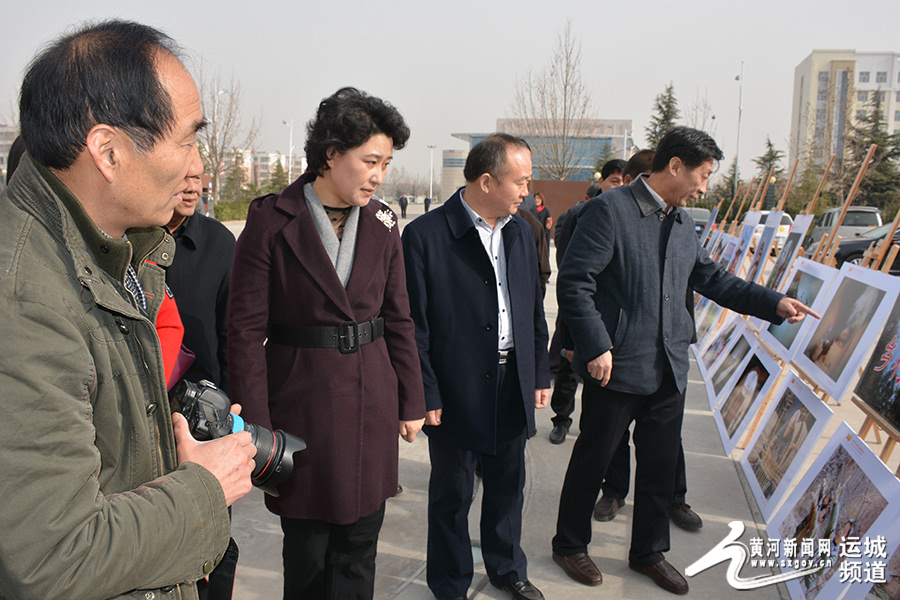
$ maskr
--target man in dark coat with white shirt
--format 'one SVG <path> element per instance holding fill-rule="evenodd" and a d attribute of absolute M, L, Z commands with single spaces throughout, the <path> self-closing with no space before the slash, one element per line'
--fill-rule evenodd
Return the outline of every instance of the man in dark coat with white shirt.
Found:
<path fill-rule="evenodd" d="M 538 599 L 544 596 L 527 580 L 527 561 L 520 546 L 525 473 L 524 450 L 527 437 L 534 428 L 534 409 L 544 407 L 549 400 L 548 341 L 532 229 L 515 213 L 527 192 L 532 173 L 531 153 L 526 141 L 505 134 L 492 134 L 469 152 L 464 172 L 468 183 L 441 206 L 415 220 L 404 229 L 403 240 L 411 313 L 415 326 L 426 397 L 426 426 L 432 470 L 429 486 L 427 583 L 438 599 L 464 598 L 473 576 L 472 550 L 467 528 L 467 516 L 473 493 L 475 464 L 480 461 L 483 476 L 482 545 L 486 569 L 492 584 L 507 591 L 513 598 Z"/>
<path fill-rule="evenodd" d="M 557 282 L 560 311 L 575 342 L 574 369 L 585 379 L 580 435 L 573 449 L 561 495 L 556 535 L 553 539 L 553 558 L 571 578 L 588 585 L 599 585 L 603 578 L 586 552 L 591 538 L 591 514 L 608 464 L 626 428 L 635 421 L 634 439 L 637 461 L 634 514 L 629 567 L 651 578 L 657 585 L 675 594 L 687 594 L 688 586 L 681 574 L 664 559 L 669 548 L 668 509 L 672 500 L 689 364 L 688 347 L 694 335 L 694 322 L 685 302 L 688 287 L 735 311 L 776 322 L 800 320 L 810 310 L 800 302 L 731 275 L 712 261 L 699 243 L 692 219 L 680 208 L 706 191 L 707 181 L 723 155 L 713 139 L 701 131 L 678 126 L 661 140 L 653 161 L 652 173 L 594 199 L 583 212 L 563 260 Z"/>

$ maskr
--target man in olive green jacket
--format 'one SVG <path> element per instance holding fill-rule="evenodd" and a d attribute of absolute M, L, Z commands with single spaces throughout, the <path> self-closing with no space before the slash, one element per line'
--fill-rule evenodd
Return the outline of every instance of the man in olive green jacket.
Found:
<path fill-rule="evenodd" d="M 254 449 L 246 432 L 205 443 L 194 442 L 182 416 L 172 417 L 165 390 L 161 350 L 153 323 L 164 292 L 164 267 L 171 262 L 176 244 L 159 226 L 168 222 L 188 174 L 201 172 L 194 138 L 202 123 L 197 88 L 175 54 L 174 42 L 157 31 L 137 24 L 112 21 L 98 24 L 58 40 L 33 61 L 23 82 L 20 104 L 22 133 L 27 151 L 0 202 L 0 422 L 0 597 L 22 599 L 197 598 L 194 582 L 214 568 L 228 544 L 230 525 L 226 507 L 249 491 Z"/>

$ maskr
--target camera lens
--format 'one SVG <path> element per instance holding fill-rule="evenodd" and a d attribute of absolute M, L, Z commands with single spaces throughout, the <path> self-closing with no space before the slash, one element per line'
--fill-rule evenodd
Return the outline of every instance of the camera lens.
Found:
<path fill-rule="evenodd" d="M 255 467 L 252 473 L 252 483 L 271 495 L 280 496 L 275 487 L 288 479 L 293 471 L 293 454 L 306 448 L 305 442 L 301 439 L 279 429 L 273 432 L 253 424 L 245 423 L 245 430 L 251 434 L 251 439 L 257 450 L 254 457 Z"/>

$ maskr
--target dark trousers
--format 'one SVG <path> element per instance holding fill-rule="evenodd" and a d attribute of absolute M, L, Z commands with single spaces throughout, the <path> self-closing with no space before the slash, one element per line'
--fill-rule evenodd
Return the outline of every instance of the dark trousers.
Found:
<path fill-rule="evenodd" d="M 571 416 L 574 411 L 576 393 L 579 381 L 579 377 L 573 370 L 570 362 L 563 355 L 560 359 L 560 365 L 557 372 L 550 401 L 551 410 L 555 413 L 551 420 L 554 426 L 561 425 L 567 428 L 571 426 L 572 420 Z"/>
<path fill-rule="evenodd" d="M 498 414 L 510 414 L 516 405 L 521 416 L 514 436 L 510 427 L 498 427 L 500 442 L 494 455 L 483 454 L 443 444 L 429 438 L 429 452 L 432 470 L 429 483 L 428 514 L 427 563 L 426 577 L 429 588 L 438 600 L 465 596 L 473 577 L 474 567 L 468 525 L 468 514 L 473 495 L 475 466 L 478 461 L 481 466 L 483 495 L 480 532 L 482 552 L 487 573 L 492 583 L 501 586 L 527 580 L 527 560 L 520 546 L 525 476 L 524 450 L 527 437 L 515 363 L 500 367 L 498 403 Z"/>
<path fill-rule="evenodd" d="M 207 579 L 198 581 L 197 586 L 200 600 L 228 600 L 232 599 L 236 567 L 239 556 L 239 549 L 234 539 L 231 538 L 222 559 L 216 568 L 208 575 Z M 229 506 L 229 515 L 232 510 Z"/>
<path fill-rule="evenodd" d="M 669 549 L 669 525 L 668 510 L 673 497 L 684 404 L 684 393 L 679 391 L 671 373 L 667 371 L 658 390 L 652 394 L 644 396 L 610 390 L 585 381 L 580 426 L 580 434 L 574 446 L 561 494 L 556 535 L 553 539 L 553 551 L 563 556 L 586 552 L 591 539 L 592 512 L 604 477 L 622 437 L 631 422 L 635 421 L 634 440 L 637 460 L 633 525 L 629 562 L 642 565 L 652 565 L 662 560 Z"/>
<path fill-rule="evenodd" d="M 337 525 L 318 520 L 280 518 L 284 536 L 283 555 L 284 577 L 284 600 L 341 600 L 345 599 L 372 600 L 374 592 L 375 562 L 378 536 L 384 519 L 385 505 L 383 502 L 377 512 L 349 525 Z"/>
<path fill-rule="evenodd" d="M 618 499 L 624 499 L 628 493 L 630 481 L 630 428 L 626 429 L 609 465 L 602 486 L 602 495 Z M 687 488 L 683 444 L 680 444 L 676 468 L 674 493 L 672 504 L 676 505 L 685 502 Z"/>

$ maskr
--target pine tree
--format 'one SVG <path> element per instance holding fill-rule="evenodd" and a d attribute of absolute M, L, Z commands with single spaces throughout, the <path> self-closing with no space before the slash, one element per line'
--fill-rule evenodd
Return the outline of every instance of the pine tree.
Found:
<path fill-rule="evenodd" d="M 900 134 L 888 134 L 881 96 L 883 92 L 879 90 L 872 94 L 873 98 L 864 115 L 860 113 L 855 123 L 849 125 L 845 139 L 844 168 L 845 178 L 842 183 L 845 193 L 849 190 L 872 143 L 878 145 L 857 193 L 855 203 L 878 207 L 885 211 L 886 217 L 896 211 L 897 198 L 900 193 L 900 173 L 897 162 L 900 157 Z"/>
<path fill-rule="evenodd" d="M 612 142 L 608 142 L 603 145 L 599 154 L 595 162 L 595 172 L 600 173 L 604 165 L 609 161 L 619 157 Z"/>
<path fill-rule="evenodd" d="M 288 179 L 288 175 L 282 163 L 282 158 L 279 153 L 279 158 L 275 162 L 274 166 L 271 170 L 270 176 L 263 189 L 263 193 L 273 193 L 277 194 L 284 190 L 290 183 Z"/>
<path fill-rule="evenodd" d="M 677 100 L 675 96 L 673 83 L 671 81 L 666 87 L 662 93 L 658 94 L 654 102 L 653 111 L 654 113 L 651 117 L 649 126 L 645 127 L 647 144 L 649 148 L 655 149 L 662 138 L 667 133 L 676 126 L 676 122 L 680 117 Z"/>
<path fill-rule="evenodd" d="M 225 202 L 236 202 L 241 201 L 246 183 L 248 179 L 244 166 L 244 160 L 243 153 L 239 151 L 234 151 L 232 158 L 232 164 L 226 176 L 226 180 L 221 193 L 221 200 Z"/>

